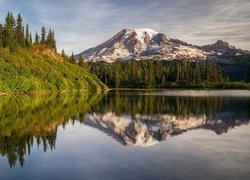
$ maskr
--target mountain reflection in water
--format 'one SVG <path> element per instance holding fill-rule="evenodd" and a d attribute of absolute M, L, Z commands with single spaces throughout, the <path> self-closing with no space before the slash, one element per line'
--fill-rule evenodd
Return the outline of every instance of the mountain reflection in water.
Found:
<path fill-rule="evenodd" d="M 205 129 L 213 131 L 219 135 L 226 133 L 231 129 L 237 126 L 248 124 L 250 119 L 250 97 L 227 97 L 215 96 L 217 97 L 167 96 L 153 95 L 134 92 L 122 92 L 111 92 L 105 95 L 99 95 L 83 93 L 53 94 L 27 95 L 9 95 L 0 97 L 0 150 L 1 156 L 7 157 L 10 167 L 14 167 L 18 161 L 22 167 L 25 161 L 24 156 L 30 152 L 34 145 L 42 146 L 44 152 L 54 149 L 56 145 L 57 131 L 59 126 L 65 127 L 69 123 L 79 122 L 104 132 L 119 142 L 124 145 L 137 146 L 150 146 L 158 143 L 172 136 L 178 135 L 190 130 L 199 129 Z"/>

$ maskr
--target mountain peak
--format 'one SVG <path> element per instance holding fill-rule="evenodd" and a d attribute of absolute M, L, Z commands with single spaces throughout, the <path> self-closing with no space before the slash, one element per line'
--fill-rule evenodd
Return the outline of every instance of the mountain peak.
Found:
<path fill-rule="evenodd" d="M 152 29 L 146 28 L 138 28 L 140 29 L 132 28 L 128 28 L 126 29 L 125 30 L 126 34 L 124 35 L 128 35 L 126 37 L 132 34 L 136 34 L 138 38 L 141 42 L 142 43 L 143 43 L 145 38 L 147 38 L 148 35 L 148 39 L 151 39 L 158 34 L 160 33 Z"/>
<path fill-rule="evenodd" d="M 130 31 L 134 31 L 138 33 L 147 33 L 145 32 L 152 34 L 156 34 L 160 33 L 154 30 L 149 28 L 126 28 L 125 30 L 129 32 Z"/>
<path fill-rule="evenodd" d="M 219 40 L 213 44 L 211 44 L 204 46 L 197 46 L 183 42 L 177 39 L 173 39 L 164 34 L 149 28 L 126 28 L 119 32 L 111 38 L 105 42 L 93 48 L 84 51 L 79 55 L 83 56 L 86 61 L 90 61 L 94 62 L 99 61 L 112 62 L 122 60 L 127 60 L 134 59 L 141 60 L 145 59 L 164 60 L 179 60 L 183 59 L 198 60 L 203 60 L 211 57 L 225 55 L 239 55 L 250 54 L 248 52 L 238 49 L 226 42 Z"/>
<path fill-rule="evenodd" d="M 219 46 L 230 47 L 229 43 L 222 40 L 218 40 L 213 44 Z"/>

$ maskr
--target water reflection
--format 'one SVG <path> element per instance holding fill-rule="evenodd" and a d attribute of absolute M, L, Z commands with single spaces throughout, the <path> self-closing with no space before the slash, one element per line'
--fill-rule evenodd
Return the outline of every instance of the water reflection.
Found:
<path fill-rule="evenodd" d="M 10 167 L 14 167 L 18 161 L 22 167 L 25 161 L 23 156 L 30 154 L 31 148 L 35 145 L 42 147 L 43 151 L 53 150 L 56 146 L 57 130 L 59 126 L 65 127 L 69 123 L 73 123 L 78 121 L 86 125 L 100 130 L 112 137 L 123 145 L 138 146 L 150 146 L 158 143 L 172 136 L 178 135 L 190 130 L 199 129 L 206 129 L 211 130 L 220 135 L 227 132 L 236 126 L 248 124 L 250 117 L 250 99 L 247 97 L 197 97 L 146 95 L 135 92 L 111 92 L 105 95 L 96 95 L 84 93 L 74 94 L 52 94 L 30 95 L 4 96 L 0 96 L 0 150 L 1 156 L 7 157 Z"/>
<path fill-rule="evenodd" d="M 82 122 L 89 107 L 99 100 L 100 96 L 99 95 L 81 94 L 69 94 L 52 94 L 30 95 L 20 95 L 12 96 L 14 95 L 2 96 L 0 98 L 0 154 L 7 157 L 10 167 L 14 167 L 18 160 L 20 165 L 24 166 L 24 157 L 26 153 L 30 154 L 31 149 L 35 143 L 39 146 L 41 145 L 45 153 L 48 149 L 53 150 L 55 147 L 57 134 L 57 130 L 60 125 L 65 126 L 69 121 L 69 119 L 76 119 L 76 116 L 79 116 Z"/>
<path fill-rule="evenodd" d="M 100 129 L 124 145 L 141 146 L 150 146 L 155 144 L 172 136 L 178 135 L 190 130 L 199 129 L 206 129 L 214 131 L 218 135 L 225 133 L 236 126 L 248 124 L 250 117 L 250 99 L 246 97 L 236 97 L 232 98 L 228 97 L 206 97 L 208 96 L 197 97 L 159 96 L 129 93 L 113 92 L 104 97 L 85 119 L 84 123 L 90 126 Z"/>

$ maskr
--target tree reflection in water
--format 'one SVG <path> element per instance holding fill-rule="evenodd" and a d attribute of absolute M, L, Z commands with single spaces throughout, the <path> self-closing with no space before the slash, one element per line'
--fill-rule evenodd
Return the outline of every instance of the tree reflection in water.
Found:
<path fill-rule="evenodd" d="M 180 134 L 189 130 L 199 128 L 212 130 L 219 134 L 225 133 L 231 128 L 244 124 L 248 124 L 250 117 L 250 99 L 245 97 L 184 97 L 144 95 L 136 92 L 119 92 L 111 92 L 105 95 L 82 93 L 52 94 L 28 95 L 9 95 L 0 97 L 0 149 L 1 155 L 7 157 L 10 167 L 14 167 L 18 161 L 22 167 L 24 164 L 24 156 L 30 152 L 33 145 L 42 146 L 44 152 L 54 149 L 56 145 L 57 131 L 59 126 L 65 127 L 69 123 L 73 123 L 76 121 L 103 131 L 124 145 L 129 145 L 146 146 L 155 144 L 172 136 Z"/>

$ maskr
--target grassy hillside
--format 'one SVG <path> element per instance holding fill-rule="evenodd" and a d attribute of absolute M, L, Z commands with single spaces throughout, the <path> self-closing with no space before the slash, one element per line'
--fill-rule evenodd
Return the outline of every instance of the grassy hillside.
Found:
<path fill-rule="evenodd" d="M 105 89 L 106 87 L 96 76 L 91 74 L 85 69 L 76 65 L 70 63 L 66 61 L 53 50 L 48 48 L 44 46 L 39 45 L 29 49 L 20 48 L 15 52 L 11 52 L 6 48 L 0 48 L 0 92 L 17 91 L 25 91 L 48 90 L 85 90 L 96 91 L 101 89 Z"/>

